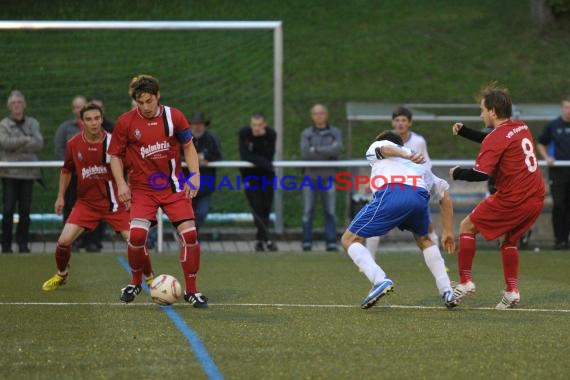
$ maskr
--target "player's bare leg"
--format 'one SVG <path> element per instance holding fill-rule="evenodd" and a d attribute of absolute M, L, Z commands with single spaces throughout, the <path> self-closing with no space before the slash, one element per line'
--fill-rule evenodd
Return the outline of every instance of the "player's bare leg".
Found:
<path fill-rule="evenodd" d="M 417 244 L 423 254 L 426 265 L 432 274 L 436 282 L 436 286 L 447 308 L 452 308 L 458 306 L 460 302 L 460 300 L 454 296 L 449 277 L 447 273 L 446 266 L 438 245 L 434 244 L 429 235 L 422 236 L 414 236 Z"/>
<path fill-rule="evenodd" d="M 66 283 L 68 276 L 69 263 L 71 254 L 71 247 L 73 242 L 82 234 L 85 229 L 75 224 L 66 223 L 58 239 L 54 255 L 55 257 L 56 263 L 58 270 L 56 274 L 42 284 L 42 289 L 45 291 L 49 291 L 56 290 L 60 286 Z"/>
<path fill-rule="evenodd" d="M 135 218 L 131 220 L 127 249 L 129 265 L 131 269 L 131 283 L 122 289 L 120 300 L 126 303 L 132 302 L 135 298 L 142 290 L 141 286 L 142 280 L 143 270 L 145 262 L 145 249 L 146 241 L 151 223 L 149 220 Z"/>
<path fill-rule="evenodd" d="M 474 258 L 476 251 L 476 242 L 475 238 L 478 231 L 468 215 L 462 221 L 460 224 L 460 234 L 458 254 L 458 268 L 460 280 L 458 284 L 454 288 L 454 296 L 461 299 L 463 297 L 474 293 L 476 289 L 474 282 L 472 280 L 472 267 Z"/>
<path fill-rule="evenodd" d="M 197 237 L 197 233 L 194 220 L 186 220 L 177 226 L 177 230 L 180 238 L 180 256 L 179 260 L 184 274 L 185 282 L 185 292 L 184 299 L 197 308 L 206 308 L 208 305 L 208 298 L 198 291 L 196 283 L 196 279 L 200 264 L 200 246 Z"/>
<path fill-rule="evenodd" d="M 355 234 L 347 229 L 341 237 L 341 244 L 356 265 L 365 275 L 373 285 L 371 290 L 361 303 L 361 307 L 365 309 L 372 307 L 380 298 L 393 290 L 393 282 L 388 278 L 383 270 L 374 260 L 371 253 L 363 244 L 365 239 Z"/>

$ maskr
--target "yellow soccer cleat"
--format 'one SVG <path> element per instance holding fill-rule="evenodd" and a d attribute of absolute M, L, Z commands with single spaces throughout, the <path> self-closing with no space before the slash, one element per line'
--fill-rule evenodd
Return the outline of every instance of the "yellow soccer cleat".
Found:
<path fill-rule="evenodd" d="M 42 287 L 42 290 L 47 291 L 52 291 L 58 289 L 59 287 L 67 282 L 67 276 L 68 275 L 64 276 L 58 274 L 56 274 L 46 281 L 44 283 Z"/>

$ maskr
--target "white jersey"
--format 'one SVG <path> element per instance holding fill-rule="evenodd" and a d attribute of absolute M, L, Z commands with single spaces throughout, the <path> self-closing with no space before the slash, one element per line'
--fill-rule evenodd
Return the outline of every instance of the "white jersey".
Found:
<path fill-rule="evenodd" d="M 431 160 L 428 153 L 426 140 L 420 135 L 416 133 L 410 131 L 408 139 L 404 142 L 404 146 L 408 148 L 417 153 L 419 153 L 425 158 L 425 164 L 430 170 L 432 166 Z"/>
<path fill-rule="evenodd" d="M 450 186 L 448 182 L 432 173 L 433 179 L 434 180 L 433 185 L 430 192 L 430 199 L 438 202 L 442 200 L 446 192 L 449 190 Z"/>
<path fill-rule="evenodd" d="M 416 164 L 407 159 L 396 157 L 378 158 L 376 154 L 376 148 L 384 146 L 392 146 L 399 147 L 411 154 L 410 148 L 402 147 L 390 141 L 383 140 L 372 143 L 366 153 L 366 158 L 372 167 L 371 171 L 370 186 L 373 194 L 387 183 L 400 183 L 414 187 L 420 187 L 430 192 L 434 184 L 434 177 L 429 168 L 425 165 Z"/>

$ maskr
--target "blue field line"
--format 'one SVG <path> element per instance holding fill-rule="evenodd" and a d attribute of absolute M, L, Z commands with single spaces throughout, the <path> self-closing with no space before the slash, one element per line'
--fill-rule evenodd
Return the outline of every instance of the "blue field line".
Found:
<path fill-rule="evenodd" d="M 209 379 L 216 380 L 223 380 L 223 376 L 211 357 L 197 334 L 190 328 L 179 314 L 170 306 L 160 306 L 161 308 L 189 342 L 191 348 L 203 369 Z M 129 274 L 130 272 L 130 267 L 125 257 L 119 256 L 118 261 Z M 148 293 L 150 293 L 150 289 L 143 280 L 142 287 Z"/>

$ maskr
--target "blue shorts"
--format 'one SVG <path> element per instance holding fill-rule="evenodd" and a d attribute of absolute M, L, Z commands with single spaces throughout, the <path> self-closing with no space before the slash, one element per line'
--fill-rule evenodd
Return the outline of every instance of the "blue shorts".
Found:
<path fill-rule="evenodd" d="M 363 207 L 355 217 L 349 226 L 348 230 L 358 236 L 365 238 L 384 235 L 396 227 L 402 230 L 408 230 L 419 236 L 427 235 L 430 222 L 429 208 L 428 204 L 429 200 L 429 194 L 425 189 L 421 188 L 404 185 L 403 189 L 399 186 L 389 186 L 376 192 L 372 201 Z"/>

